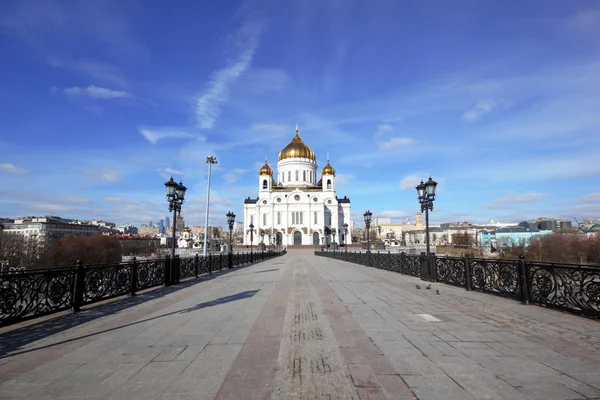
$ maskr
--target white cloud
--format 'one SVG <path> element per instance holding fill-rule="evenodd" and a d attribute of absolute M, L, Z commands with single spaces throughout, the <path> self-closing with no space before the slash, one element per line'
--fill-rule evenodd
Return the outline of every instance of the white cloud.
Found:
<path fill-rule="evenodd" d="M 378 132 L 382 132 L 391 131 L 395 128 L 392 125 L 388 124 L 380 124 L 378 127 Z"/>
<path fill-rule="evenodd" d="M 12 164 L 6 163 L 4 164 L 0 164 L 0 171 L 6 172 L 14 174 L 25 174 L 29 172 L 26 169 L 20 168 Z"/>
<path fill-rule="evenodd" d="M 84 96 L 89 97 L 93 99 L 111 99 L 131 97 L 129 96 L 131 95 L 127 92 L 119 90 L 112 90 L 107 88 L 99 87 L 94 85 L 90 85 L 86 87 L 80 87 L 78 86 L 60 89 L 53 87 L 51 88 L 51 92 L 62 91 L 69 96 L 75 97 L 80 96 Z"/>
<path fill-rule="evenodd" d="M 501 197 L 496 199 L 490 203 L 483 205 L 483 208 L 490 209 L 508 209 L 512 208 L 516 205 L 526 203 L 531 203 L 541 201 L 549 195 L 542 193 L 521 193 L 513 192 Z"/>
<path fill-rule="evenodd" d="M 412 215 L 406 212 L 398 210 L 383 210 L 378 212 L 374 213 L 374 216 L 379 217 L 386 217 L 395 219 L 400 218 L 405 218 Z"/>
<path fill-rule="evenodd" d="M 230 45 L 240 50 L 233 61 L 223 69 L 214 72 L 212 78 L 208 83 L 206 90 L 196 99 L 196 110 L 197 126 L 204 129 L 212 129 L 220 113 L 220 109 L 221 103 L 225 102 L 228 98 L 230 88 L 237 78 L 245 72 L 249 67 L 251 63 L 258 45 L 259 26 L 251 24 L 244 24 L 240 30 L 232 37 Z"/>
<path fill-rule="evenodd" d="M 240 176 L 244 174 L 249 171 L 248 170 L 239 168 L 236 168 L 229 172 L 224 176 L 226 183 L 234 183 L 238 181 L 242 177 Z"/>
<path fill-rule="evenodd" d="M 478 102 L 472 109 L 466 112 L 462 115 L 462 119 L 469 122 L 474 122 L 480 119 L 484 115 L 490 112 L 497 107 L 508 107 L 512 104 L 504 100 L 489 100 Z"/>
<path fill-rule="evenodd" d="M 28 205 L 23 205 L 23 208 L 40 212 L 48 212 L 67 211 L 71 211 L 75 209 L 71 206 L 69 206 L 58 204 L 26 204 Z"/>
<path fill-rule="evenodd" d="M 380 149 L 384 150 L 388 150 L 397 149 L 403 147 L 405 147 L 415 142 L 413 139 L 404 137 L 394 137 L 384 142 L 380 142 L 379 145 Z"/>
<path fill-rule="evenodd" d="M 101 181 L 118 182 L 122 181 L 121 173 L 119 171 L 107 169 L 103 169 L 99 170 L 85 170 L 84 173 L 96 181 Z"/>
<path fill-rule="evenodd" d="M 336 174 L 336 182 L 338 185 L 342 185 L 346 184 L 351 181 L 355 179 L 355 176 L 352 174 Z"/>
<path fill-rule="evenodd" d="M 414 190 L 415 188 L 419 183 L 422 179 L 422 178 L 415 175 L 410 175 L 403 178 L 400 183 L 400 186 L 402 190 Z"/>
<path fill-rule="evenodd" d="M 284 125 L 275 124 L 267 123 L 256 123 L 251 126 L 251 130 L 256 131 L 262 131 L 268 133 L 277 134 L 281 134 L 285 132 L 286 130 L 286 126 Z"/>
<path fill-rule="evenodd" d="M 154 144 L 155 144 L 160 140 L 167 138 L 180 138 L 178 139 L 197 137 L 190 133 L 183 130 L 176 128 L 138 128 L 138 130 L 142 136 L 149 141 Z"/>

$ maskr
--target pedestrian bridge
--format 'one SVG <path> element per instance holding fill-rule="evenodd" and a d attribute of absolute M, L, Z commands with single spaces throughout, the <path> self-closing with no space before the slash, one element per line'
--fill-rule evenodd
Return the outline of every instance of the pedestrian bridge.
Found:
<path fill-rule="evenodd" d="M 79 313 L 63 312 L 5 327 L 0 332 L 0 398 L 33 399 L 461 399 L 577 399 L 600 398 L 600 325 L 599 321 L 449 285 L 425 282 L 416 277 L 314 255 L 312 250 L 292 250 L 283 256 L 140 293 L 135 297 L 119 298 L 83 307 Z"/>

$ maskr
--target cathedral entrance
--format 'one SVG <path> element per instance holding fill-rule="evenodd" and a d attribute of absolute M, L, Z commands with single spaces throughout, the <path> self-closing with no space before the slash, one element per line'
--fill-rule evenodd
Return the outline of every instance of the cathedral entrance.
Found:
<path fill-rule="evenodd" d="M 295 231 L 293 235 L 294 246 L 295 245 L 302 245 L 302 235 L 300 231 Z"/>
<path fill-rule="evenodd" d="M 313 245 L 318 246 L 319 244 L 319 234 L 318 232 L 314 232 L 313 235 Z"/>

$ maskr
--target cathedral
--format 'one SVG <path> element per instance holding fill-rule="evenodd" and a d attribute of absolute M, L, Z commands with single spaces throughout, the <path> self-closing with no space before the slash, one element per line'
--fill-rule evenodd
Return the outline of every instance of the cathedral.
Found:
<path fill-rule="evenodd" d="M 263 242 L 267 245 L 281 245 L 285 248 L 289 245 L 306 245 L 329 244 L 334 241 L 338 244 L 350 244 L 352 224 L 350 217 L 350 201 L 347 197 L 341 198 L 336 197 L 336 172 L 328 160 L 319 177 L 315 153 L 300 139 L 298 127 L 296 125 L 296 134 L 289 144 L 280 152 L 278 158 L 276 180 L 273 170 L 266 161 L 259 171 L 258 188 L 258 196 L 253 199 L 249 197 L 244 201 L 244 245 L 251 245 L 250 225 L 254 225 L 254 231 L 252 244 L 256 245 Z M 348 231 L 348 242 L 343 228 L 346 223 Z"/>

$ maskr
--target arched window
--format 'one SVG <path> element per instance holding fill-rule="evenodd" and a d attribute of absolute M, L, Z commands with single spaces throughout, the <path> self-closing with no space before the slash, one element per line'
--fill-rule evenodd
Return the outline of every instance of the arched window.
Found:
<path fill-rule="evenodd" d="M 303 171 L 303 182 L 306 182 L 306 171 Z"/>
<path fill-rule="evenodd" d="M 331 189 L 331 181 L 329 178 L 327 181 L 327 189 Z"/>
<path fill-rule="evenodd" d="M 291 213 L 292 219 L 292 225 L 296 224 L 295 223 L 295 213 L 293 212 Z"/>
<path fill-rule="evenodd" d="M 299 171 L 295 171 L 295 181 L 298 181 L 299 179 Z"/>
<path fill-rule="evenodd" d="M 317 224 L 318 222 L 318 214 L 315 210 L 314 215 L 314 224 Z"/>
<path fill-rule="evenodd" d="M 291 173 L 292 172 L 288 171 L 288 182 L 292 181 L 291 180 Z"/>
<path fill-rule="evenodd" d="M 267 213 L 263 214 L 263 226 L 266 226 L 267 224 L 267 214 L 265 214 Z"/>
<path fill-rule="evenodd" d="M 267 189 L 268 185 L 267 180 L 263 180 L 263 189 Z"/>
<path fill-rule="evenodd" d="M 281 225 L 281 212 L 277 212 L 277 224 L 280 225 Z"/>

